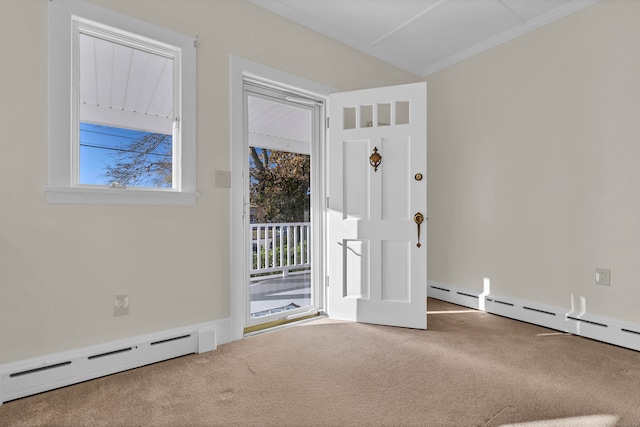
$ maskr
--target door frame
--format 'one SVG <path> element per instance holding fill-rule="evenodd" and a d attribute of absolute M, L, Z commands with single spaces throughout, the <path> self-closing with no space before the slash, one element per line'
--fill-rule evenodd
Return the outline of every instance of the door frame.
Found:
<path fill-rule="evenodd" d="M 243 339 L 247 307 L 247 293 L 246 243 L 244 225 L 245 202 L 244 165 L 248 154 L 244 138 L 244 102 L 243 79 L 248 77 L 266 82 L 323 100 L 326 108 L 329 94 L 337 92 L 336 89 L 239 57 L 230 55 L 230 144 L 231 168 L 230 257 L 230 301 L 231 335 L 232 340 Z M 320 194 L 317 195 L 320 205 L 322 227 L 314 227 L 318 230 L 324 230 L 326 185 L 324 166 L 325 138 L 326 126 L 322 127 L 319 153 L 322 164 L 318 170 L 318 179 L 321 184 Z M 322 307 L 326 305 L 325 286 L 326 271 L 325 254 L 323 250 L 322 253 L 312 253 L 313 268 L 318 269 L 316 277 L 323 279 L 315 284 L 318 297 L 322 300 L 317 302 Z M 318 236 L 314 234 L 313 239 L 325 240 L 325 232 L 321 231 Z"/>

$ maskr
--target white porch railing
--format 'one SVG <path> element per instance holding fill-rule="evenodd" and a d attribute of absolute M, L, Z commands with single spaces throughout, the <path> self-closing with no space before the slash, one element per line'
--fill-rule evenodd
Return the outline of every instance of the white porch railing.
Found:
<path fill-rule="evenodd" d="M 252 277 L 264 273 L 273 273 L 282 272 L 282 276 L 287 276 L 291 270 L 296 269 L 304 270 L 311 268 L 311 230 L 309 221 L 299 223 L 283 223 L 251 224 L 252 254 L 252 266 L 250 273 Z"/>

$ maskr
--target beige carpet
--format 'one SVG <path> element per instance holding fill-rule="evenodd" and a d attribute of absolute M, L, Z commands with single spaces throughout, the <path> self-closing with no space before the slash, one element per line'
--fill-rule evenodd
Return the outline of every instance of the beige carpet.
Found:
<path fill-rule="evenodd" d="M 521 423 L 525 426 L 640 426 L 640 353 L 429 299 L 428 331 L 320 320 L 224 345 L 214 352 L 187 356 L 7 403 L 0 407 L 0 426 L 308 426 L 315 425 L 332 426 L 377 425 L 392 426 L 492 426 Z"/>

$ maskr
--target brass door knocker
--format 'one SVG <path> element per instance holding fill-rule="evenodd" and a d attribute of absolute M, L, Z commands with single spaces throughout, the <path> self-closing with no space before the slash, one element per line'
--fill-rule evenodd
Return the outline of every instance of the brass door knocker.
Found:
<path fill-rule="evenodd" d="M 378 151 L 377 147 L 374 147 L 374 150 L 372 154 L 369 158 L 371 166 L 374 168 L 374 172 L 377 172 L 377 169 L 381 162 L 382 157 L 378 152 Z"/>

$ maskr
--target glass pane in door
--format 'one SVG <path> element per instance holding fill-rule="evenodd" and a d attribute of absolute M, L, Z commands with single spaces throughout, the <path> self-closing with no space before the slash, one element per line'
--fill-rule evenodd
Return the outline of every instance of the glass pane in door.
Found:
<path fill-rule="evenodd" d="M 250 321 L 264 320 L 269 321 L 289 315 L 295 310 L 303 309 L 312 305 L 311 244 L 311 191 L 310 172 L 311 114 L 309 110 L 255 96 L 248 96 L 249 171 L 250 175 L 249 190 L 250 210 L 249 233 L 251 253 L 249 278 L 250 312 Z"/>

